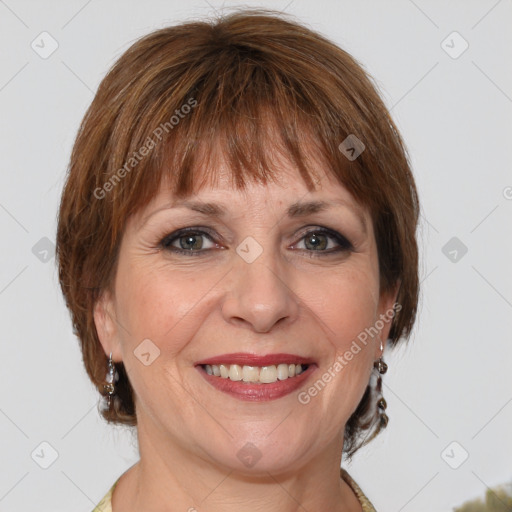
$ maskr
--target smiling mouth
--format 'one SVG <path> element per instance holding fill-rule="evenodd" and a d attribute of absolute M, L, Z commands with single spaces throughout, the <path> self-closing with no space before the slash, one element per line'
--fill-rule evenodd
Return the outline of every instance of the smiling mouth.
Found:
<path fill-rule="evenodd" d="M 294 378 L 300 375 L 308 369 L 310 365 L 308 364 L 282 363 L 277 365 L 261 366 L 255 366 L 232 364 L 208 364 L 200 365 L 208 375 L 216 377 L 220 379 L 251 384 L 269 384 Z"/>

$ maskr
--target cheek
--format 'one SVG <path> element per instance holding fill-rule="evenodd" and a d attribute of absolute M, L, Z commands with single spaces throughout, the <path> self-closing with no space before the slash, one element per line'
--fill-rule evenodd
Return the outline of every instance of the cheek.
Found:
<path fill-rule="evenodd" d="M 344 406 L 338 405 L 338 414 L 346 420 L 345 415 L 352 412 L 359 402 L 368 383 L 373 363 L 375 343 L 379 341 L 372 339 L 376 332 L 372 329 L 377 319 L 377 304 L 375 300 L 378 290 L 378 281 L 375 276 L 375 269 L 371 266 L 362 266 L 340 274 L 333 275 L 324 283 L 325 293 L 312 307 L 314 315 L 320 319 L 329 342 L 327 361 L 319 378 L 332 383 L 325 398 L 339 405 L 340 397 L 344 397 Z"/>
<path fill-rule="evenodd" d="M 216 280 L 214 276 L 195 273 L 171 272 L 165 265 L 127 264 L 120 262 L 117 279 L 117 315 L 123 327 L 122 339 L 132 350 L 145 339 L 151 340 L 168 355 L 174 355 L 180 351 L 192 337 L 199 325 L 193 321 L 203 308 L 208 294 Z"/>
<path fill-rule="evenodd" d="M 195 401 L 190 401 L 179 383 L 184 379 L 179 366 L 179 356 L 202 323 L 197 321 L 203 303 L 202 299 L 212 286 L 210 280 L 190 274 L 186 276 L 158 265 L 152 266 L 141 264 L 120 262 L 117 276 L 116 289 L 117 299 L 116 304 L 123 358 L 133 388 L 148 414 L 158 416 L 159 402 L 163 389 L 172 396 L 176 406 L 188 410 Z M 149 364 L 145 364 L 141 358 L 143 353 L 149 353 Z"/>
<path fill-rule="evenodd" d="M 378 304 L 376 300 L 378 293 L 378 281 L 375 277 L 375 272 L 371 266 L 362 267 L 331 275 L 326 278 L 321 289 L 323 293 L 318 293 L 318 300 L 312 300 L 315 315 L 322 319 L 333 339 L 337 349 L 344 350 L 351 341 L 357 339 L 359 335 L 374 324 L 376 320 Z"/>

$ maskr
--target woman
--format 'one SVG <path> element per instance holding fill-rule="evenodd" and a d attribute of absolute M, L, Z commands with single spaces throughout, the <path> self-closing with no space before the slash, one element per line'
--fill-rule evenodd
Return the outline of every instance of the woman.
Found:
<path fill-rule="evenodd" d="M 387 424 L 381 378 L 387 367 L 381 356 L 387 343 L 394 346 L 409 336 L 416 314 L 418 291 L 418 254 L 415 234 L 418 217 L 417 193 L 401 138 L 369 77 L 351 56 L 315 32 L 270 11 L 240 11 L 213 22 L 187 23 L 149 33 L 125 52 L 102 82 L 77 135 L 60 209 L 57 242 L 60 282 L 79 338 L 88 375 L 107 400 L 102 413 L 108 422 L 136 426 L 141 460 L 119 477 L 96 509 L 105 512 L 188 510 L 370 511 L 375 510 L 351 476 L 340 467 L 342 452 L 349 458 Z"/>

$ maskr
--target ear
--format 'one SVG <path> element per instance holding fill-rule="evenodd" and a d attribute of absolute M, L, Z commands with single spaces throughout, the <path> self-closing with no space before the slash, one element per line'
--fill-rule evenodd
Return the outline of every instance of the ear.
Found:
<path fill-rule="evenodd" d="M 107 357 L 112 353 L 112 360 L 121 362 L 122 358 L 119 343 L 118 328 L 115 313 L 115 307 L 114 299 L 110 291 L 104 290 L 95 304 L 93 312 L 96 329 L 100 342 Z"/>
<path fill-rule="evenodd" d="M 391 290 L 382 294 L 379 299 L 378 313 L 378 317 L 376 320 L 376 326 L 380 332 L 375 348 L 375 360 L 380 358 L 386 346 L 390 331 L 395 310 L 399 310 L 399 306 L 395 307 L 398 294 L 401 284 L 400 279 Z M 380 349 L 380 341 L 382 341 L 383 350 Z"/>

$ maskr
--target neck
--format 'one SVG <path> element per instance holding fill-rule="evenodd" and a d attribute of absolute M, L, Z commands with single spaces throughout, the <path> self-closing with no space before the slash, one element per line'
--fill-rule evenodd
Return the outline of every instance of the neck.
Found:
<path fill-rule="evenodd" d="M 253 473 L 249 471 L 243 473 L 228 467 L 222 467 L 199 455 L 182 449 L 179 444 L 163 438 L 155 431 L 143 432 L 140 424 L 138 434 L 141 459 L 122 476 L 114 491 L 112 502 L 113 512 L 129 512 L 133 511 L 158 512 L 168 511 L 171 504 L 174 510 L 193 512 L 204 510 L 211 512 L 229 512 L 265 510 L 269 512 L 302 512 L 306 510 L 327 510 L 337 512 L 361 512 L 361 506 L 356 496 L 340 475 L 340 463 L 343 440 L 338 438 L 325 448 L 324 452 L 301 467 L 286 471 L 274 472 L 265 470 Z"/>

